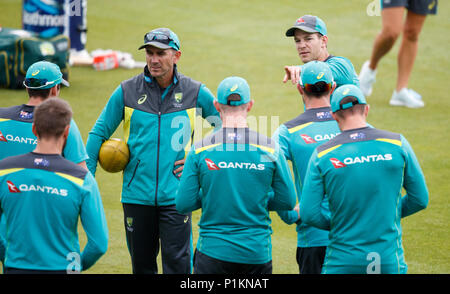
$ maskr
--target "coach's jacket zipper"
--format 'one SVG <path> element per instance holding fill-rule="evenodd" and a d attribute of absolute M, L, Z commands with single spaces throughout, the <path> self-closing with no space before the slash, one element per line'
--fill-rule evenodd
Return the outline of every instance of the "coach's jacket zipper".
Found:
<path fill-rule="evenodd" d="M 156 177 L 155 196 L 155 206 L 157 206 L 157 199 L 159 180 L 159 166 L 160 148 L 160 139 L 161 121 L 161 111 L 159 111 L 158 114 L 158 137 L 157 142 L 158 140 L 157 147 L 157 152 L 156 171 Z"/>

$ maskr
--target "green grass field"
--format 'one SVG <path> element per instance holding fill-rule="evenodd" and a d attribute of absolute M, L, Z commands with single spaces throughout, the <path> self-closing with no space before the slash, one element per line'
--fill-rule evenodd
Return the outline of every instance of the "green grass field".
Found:
<path fill-rule="evenodd" d="M 293 84 L 283 84 L 283 65 L 300 64 L 292 39 L 283 35 L 299 16 L 306 14 L 318 15 L 327 23 L 329 37 L 329 53 L 349 57 L 358 73 L 363 62 L 369 58 L 374 38 L 381 26 L 381 17 L 367 15 L 366 8 L 372 0 L 261 1 L 251 0 L 208 1 L 192 0 L 188 1 L 138 0 L 119 1 L 97 0 L 88 2 L 88 50 L 111 49 L 132 53 L 136 60 L 145 61 L 144 52 L 137 50 L 146 32 L 157 27 L 169 27 L 177 33 L 181 41 L 182 56 L 179 65 L 180 72 L 204 83 L 215 93 L 218 85 L 223 78 L 233 75 L 242 76 L 249 82 L 255 104 L 250 114 L 256 117 L 269 116 L 268 136 L 275 130 L 270 128 L 270 117 L 279 117 L 280 124 L 303 112 L 302 100 Z M 449 210 L 450 132 L 450 101 L 448 94 L 450 59 L 448 52 L 450 41 L 450 1 L 439 1 L 438 16 L 428 17 L 421 35 L 419 51 L 409 85 L 422 95 L 427 107 L 417 110 L 390 107 L 388 103 L 396 81 L 396 59 L 399 42 L 381 62 L 373 94 L 369 98 L 371 109 L 368 120 L 375 127 L 403 133 L 414 149 L 424 172 L 430 193 L 430 201 L 427 209 L 403 220 L 403 243 L 410 274 L 450 273 Z M 137 74 L 142 70 L 116 69 L 99 73 L 90 67 L 72 67 L 70 73 L 71 87 L 62 89 L 61 97 L 69 101 L 74 111 L 74 117 L 85 141 L 89 132 L 112 92 L 121 81 Z M 122 208 L 120 202 L 121 174 L 107 174 L 98 167 L 97 179 L 101 191 L 109 228 L 110 238 L 108 252 L 87 273 L 131 273 L 130 258 L 126 247 Z M 296 239 L 295 227 L 285 224 L 273 213 L 273 272 L 281 274 L 299 273 L 295 259 Z M 21 0 L 2 0 L 0 4 L 0 26 L 12 28 L 21 28 Z M 0 108 L 27 102 L 25 91 L 0 89 Z M 193 215 L 194 240 L 196 240 L 199 211 Z M 80 239 L 85 243 L 85 237 L 80 229 Z M 120 127 L 115 136 L 122 136 Z"/>

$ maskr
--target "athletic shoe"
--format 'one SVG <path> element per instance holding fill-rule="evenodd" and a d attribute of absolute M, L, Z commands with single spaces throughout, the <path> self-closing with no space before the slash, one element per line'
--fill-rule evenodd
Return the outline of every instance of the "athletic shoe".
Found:
<path fill-rule="evenodd" d="M 373 70 L 369 67 L 370 61 L 366 61 L 363 65 L 360 72 L 359 76 L 360 88 L 363 93 L 366 97 L 371 95 L 372 93 L 372 86 L 376 79 L 376 70 Z"/>
<path fill-rule="evenodd" d="M 394 92 L 389 103 L 390 105 L 395 106 L 405 106 L 409 108 L 420 108 L 424 106 L 424 102 L 421 100 L 414 97 L 407 88 L 403 88 L 398 92 L 394 90 Z"/>
<path fill-rule="evenodd" d="M 418 93 L 415 91 L 411 89 L 408 89 L 410 95 L 414 98 L 420 100 L 422 99 L 422 96 Z"/>

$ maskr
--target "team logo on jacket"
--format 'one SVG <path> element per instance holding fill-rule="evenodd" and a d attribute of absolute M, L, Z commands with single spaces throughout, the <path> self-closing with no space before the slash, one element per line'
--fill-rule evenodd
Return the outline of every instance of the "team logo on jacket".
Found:
<path fill-rule="evenodd" d="M 335 168 L 337 169 L 338 168 L 346 167 L 346 165 L 337 159 L 335 158 L 330 158 L 330 160 L 332 164 L 334 167 Z"/>
<path fill-rule="evenodd" d="M 177 108 L 181 108 L 183 104 L 182 105 L 183 93 L 179 92 L 174 94 L 174 98 L 176 102 L 173 103 L 173 106 Z"/>
<path fill-rule="evenodd" d="M 8 142 L 8 141 L 2 133 L 0 131 L 0 141 L 3 142 Z"/>
<path fill-rule="evenodd" d="M 180 103 L 181 102 L 183 97 L 183 93 L 179 92 L 181 93 L 176 93 L 175 92 L 174 97 L 177 103 Z"/>
<path fill-rule="evenodd" d="M 7 181 L 8 188 L 11 193 L 18 193 L 22 192 L 15 186 L 15 184 L 10 181 Z"/>
<path fill-rule="evenodd" d="M 301 138 L 303 139 L 306 144 L 311 144 L 316 143 L 318 142 L 311 137 L 305 134 L 301 134 Z"/>
<path fill-rule="evenodd" d="M 220 170 L 220 168 L 211 160 L 207 158 L 206 157 L 205 161 L 209 170 Z"/>

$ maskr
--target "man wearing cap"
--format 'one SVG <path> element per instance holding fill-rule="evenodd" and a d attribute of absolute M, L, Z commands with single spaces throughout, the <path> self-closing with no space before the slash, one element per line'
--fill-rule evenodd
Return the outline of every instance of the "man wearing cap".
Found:
<path fill-rule="evenodd" d="M 310 157 L 316 147 L 333 138 L 340 133 L 339 127 L 331 114 L 330 97 L 335 85 L 331 71 L 327 63 L 313 60 L 305 64 L 302 69 L 299 80 L 298 89 L 303 99 L 306 111 L 295 118 L 281 125 L 272 137 L 278 142 L 285 157 L 292 162 L 297 195 L 300 203 L 302 195 L 302 188 Z M 279 216 L 288 224 L 297 223 L 297 252 L 296 256 L 300 274 L 320 274 L 325 255 L 325 251 L 329 241 L 328 235 L 329 231 L 319 229 L 301 222 L 299 218 L 298 205 L 295 210 L 278 212 Z M 328 210 L 328 203 L 325 199 L 322 205 L 325 214 Z"/>
<path fill-rule="evenodd" d="M 18 155 L 30 152 L 36 147 L 37 142 L 37 138 L 32 130 L 32 125 L 35 107 L 50 97 L 58 96 L 60 92 L 60 85 L 69 86 L 69 82 L 65 81 L 58 65 L 45 61 L 40 61 L 33 64 L 28 68 L 24 82 L 29 98 L 27 104 L 25 104 L 4 108 L 0 108 L 0 160 L 10 156 Z M 62 153 L 63 157 L 87 169 L 86 163 L 87 153 L 79 130 L 73 118 L 70 124 L 69 134 Z M 6 233 L 5 221 L 1 217 L 0 226 L 0 236 Z"/>
<path fill-rule="evenodd" d="M 167 28 L 158 28 L 144 35 L 144 44 L 138 49 L 145 49 L 147 64 L 142 73 L 123 82 L 116 88 L 89 134 L 87 145 L 89 157 L 87 164 L 90 171 L 95 175 L 100 145 L 109 138 L 123 120 L 125 140 L 130 150 L 130 160 L 124 171 L 121 201 L 124 209 L 124 223 L 128 247 L 131 257 L 133 273 L 157 273 L 157 257 L 161 240 L 162 264 L 163 273 L 184 274 L 191 272 L 191 214 L 179 214 L 175 207 L 175 198 L 185 157 L 193 137 L 195 116 L 199 114 L 215 126 L 220 125 L 220 117 L 213 104 L 214 96 L 204 85 L 178 72 L 177 64 L 181 56 L 180 42 L 176 34 Z"/>
<path fill-rule="evenodd" d="M 38 139 L 35 149 L 31 152 L 7 158 L 0 161 L 0 215 L 4 216 L 8 229 L 3 240 L 0 235 L 0 250 L 1 261 L 5 262 L 5 273 L 18 274 L 61 274 L 84 271 L 90 268 L 107 250 L 108 232 L 102 203 L 97 184 L 90 172 L 61 156 L 62 151 L 68 137 L 72 113 L 69 103 L 55 97 L 47 99 L 35 108 L 32 129 Z M 79 245 L 77 226 L 79 217 L 86 233 L 87 243 L 82 252 Z"/>
<path fill-rule="evenodd" d="M 316 60 L 325 62 L 329 65 L 333 75 L 334 80 L 338 87 L 345 84 L 352 84 L 359 86 L 358 78 L 351 62 L 347 58 L 339 56 L 334 56 L 329 53 L 327 47 L 328 42 L 327 29 L 325 23 L 319 17 L 310 15 L 305 15 L 296 20 L 293 26 L 286 31 L 286 37 L 294 37 L 296 48 L 300 58 L 305 65 L 308 61 Z M 285 66 L 285 71 L 286 73 L 283 82 L 285 83 L 290 79 L 294 85 L 298 83 L 302 66 Z"/>
<path fill-rule="evenodd" d="M 0 159 L 10 156 L 26 153 L 33 150 L 37 142 L 36 138 L 31 129 L 35 107 L 50 97 L 54 97 L 59 96 L 61 84 L 69 86 L 68 82 L 64 80 L 58 65 L 45 61 L 40 61 L 33 64 L 28 68 L 24 82 L 29 98 L 27 104 L 20 105 L 4 108 L 0 108 Z M 78 128 L 73 118 L 71 122 L 69 136 L 66 144 L 63 150 L 63 156 L 67 159 L 86 168 L 87 153 Z"/>
<path fill-rule="evenodd" d="M 176 206 L 179 211 L 186 213 L 202 208 L 202 213 L 199 225 L 200 229 L 194 261 L 194 274 L 272 274 L 271 233 L 269 210 L 291 210 L 295 204 L 295 190 L 286 160 L 275 141 L 249 129 L 246 121 L 247 115 L 254 103 L 250 96 L 250 89 L 246 81 L 239 77 L 228 77 L 220 83 L 214 105 L 220 113 L 223 123 L 223 128 L 195 143 L 187 158 L 176 200 Z M 275 192 L 271 197 L 267 193 L 270 188 Z"/>
<path fill-rule="evenodd" d="M 331 109 L 341 131 L 339 135 L 317 148 L 311 156 L 300 203 L 300 215 L 302 222 L 330 231 L 330 243 L 327 248 L 322 273 L 362 274 L 367 273 L 406 273 L 407 269 L 402 246 L 402 232 L 400 219 L 426 208 L 428 201 L 428 192 L 424 177 L 416 157 L 409 143 L 402 135 L 365 126 L 369 109 L 364 96 L 359 88 L 353 85 L 343 85 L 335 91 L 331 100 Z M 321 214 L 321 206 L 326 193 L 329 203 L 330 215 Z M 402 187 L 406 190 L 406 195 L 401 195 Z"/>

